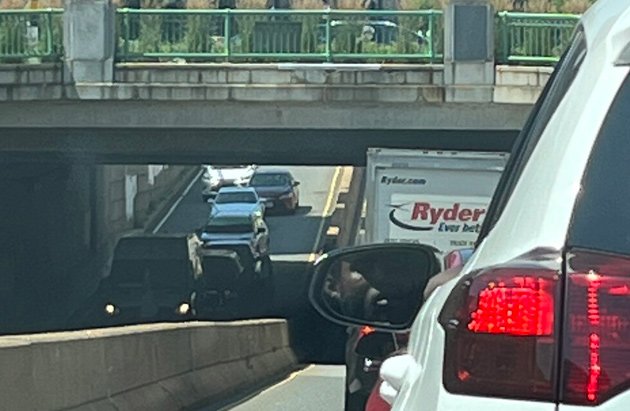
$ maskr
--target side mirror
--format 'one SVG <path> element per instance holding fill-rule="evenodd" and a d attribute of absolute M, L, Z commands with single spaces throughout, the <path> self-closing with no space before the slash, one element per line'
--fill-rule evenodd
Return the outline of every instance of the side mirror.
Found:
<path fill-rule="evenodd" d="M 300 182 L 298 181 L 294 181 L 293 184 L 294 187 L 296 187 L 300 185 Z"/>
<path fill-rule="evenodd" d="M 430 278 L 440 271 L 440 265 L 436 255 L 438 251 L 434 248 L 426 245 L 410 244 L 371 244 L 336 250 L 322 256 L 316 261 L 314 273 L 309 292 L 310 301 L 319 313 L 328 319 L 341 325 L 360 326 L 368 325 L 380 331 L 396 331 L 407 330 L 411 325 L 423 302 L 423 292 Z"/>
<path fill-rule="evenodd" d="M 259 234 L 265 233 L 266 231 L 267 230 L 263 227 L 258 227 L 256 231 Z"/>
<path fill-rule="evenodd" d="M 207 203 L 211 206 L 209 207 L 213 207 L 215 203 L 215 200 L 211 198 L 210 197 L 207 201 Z"/>

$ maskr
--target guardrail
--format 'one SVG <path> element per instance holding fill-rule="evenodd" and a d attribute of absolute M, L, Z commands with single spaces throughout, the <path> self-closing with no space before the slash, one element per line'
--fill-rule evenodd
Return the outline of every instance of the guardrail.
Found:
<path fill-rule="evenodd" d="M 117 24 L 119 35 L 117 54 L 118 61 L 140 61 L 181 58 L 191 61 L 267 62 L 284 61 L 331 62 L 335 61 L 378 62 L 439 62 L 442 58 L 443 38 L 442 12 L 433 10 L 407 11 L 300 10 L 141 10 L 123 9 L 118 11 Z"/>
<path fill-rule="evenodd" d="M 441 10 L 395 11 L 336 10 L 309 10 L 189 9 L 183 10 L 161 9 L 119 9 L 117 13 L 117 60 L 121 62 L 173 60 L 178 58 L 193 62 L 225 61 L 230 62 L 268 62 L 289 61 L 293 62 L 428 63 L 439 63 L 443 61 L 443 16 Z M 496 60 L 498 64 L 526 64 L 553 65 L 566 47 L 580 16 L 567 14 L 542 14 L 502 12 L 497 14 L 496 35 Z M 43 9 L 39 10 L 0 10 L 0 62 L 11 63 L 34 57 L 47 61 L 59 61 L 63 55 L 63 38 L 62 9 Z"/>
<path fill-rule="evenodd" d="M 541 14 L 500 12 L 497 17 L 497 48 L 496 63 L 501 64 L 528 64 L 551 65 L 558 61 L 559 57 L 567 46 L 580 17 L 579 15 L 563 14 Z"/>
<path fill-rule="evenodd" d="M 24 10 L 0 10 L 0 62 L 18 62 L 28 58 L 38 58 L 48 61 L 55 61 L 61 59 L 63 55 L 63 42 L 62 38 L 63 26 L 63 9 L 50 9 Z"/>

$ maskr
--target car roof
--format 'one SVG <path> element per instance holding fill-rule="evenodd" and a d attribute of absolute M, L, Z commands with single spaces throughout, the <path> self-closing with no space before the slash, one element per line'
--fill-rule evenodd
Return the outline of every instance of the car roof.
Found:
<path fill-rule="evenodd" d="M 605 51 L 602 61 L 609 64 L 613 64 L 628 44 L 628 39 L 630 39 L 630 3 L 626 1 L 612 0 L 600 0 L 591 6 L 583 16 L 581 20 L 585 32 L 588 49 L 591 50 L 597 45 Z"/>
<path fill-rule="evenodd" d="M 256 192 L 254 188 L 250 187 L 243 187 L 233 186 L 231 187 L 223 187 L 219 189 L 218 194 L 225 193 L 230 193 L 249 192 L 255 194 L 256 194 Z"/>
<path fill-rule="evenodd" d="M 214 216 L 220 213 L 230 213 L 234 216 L 242 215 L 247 214 L 251 214 L 254 210 L 258 208 L 258 204 L 254 203 L 226 203 L 224 204 L 215 204 L 213 208 L 214 212 Z"/>
<path fill-rule="evenodd" d="M 249 217 L 250 219 L 254 217 L 253 211 L 253 207 L 246 207 L 241 208 L 239 207 L 237 208 L 231 208 L 227 209 L 219 210 L 210 217 L 213 219 L 223 218 L 236 217 Z"/>

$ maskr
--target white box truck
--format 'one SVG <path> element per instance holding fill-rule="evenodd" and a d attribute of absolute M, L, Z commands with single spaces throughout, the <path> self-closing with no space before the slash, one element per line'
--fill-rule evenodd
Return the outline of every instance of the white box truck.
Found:
<path fill-rule="evenodd" d="M 505 153 L 428 151 L 401 149 L 370 148 L 367 153 L 366 186 L 366 230 L 364 243 L 392 242 L 413 242 L 433 245 L 444 255 L 454 250 L 473 246 L 491 199 L 508 157 Z"/>

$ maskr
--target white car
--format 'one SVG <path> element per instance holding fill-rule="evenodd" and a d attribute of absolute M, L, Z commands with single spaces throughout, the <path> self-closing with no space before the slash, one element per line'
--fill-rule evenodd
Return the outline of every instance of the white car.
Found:
<path fill-rule="evenodd" d="M 409 245 L 371 245 L 327 254 L 318 260 L 309 295 L 320 313 L 341 324 L 368 325 L 384 331 L 411 329 L 407 354 L 386 359 L 381 369 L 381 396 L 392 404 L 392 410 L 446 411 L 576 411 L 581 410 L 630 411 L 630 165 L 630 2 L 623 0 L 599 0 L 583 17 L 570 46 L 561 59 L 518 138 L 485 219 L 475 251 L 463 268 L 444 278 L 422 305 L 422 291 L 435 272 L 429 248 Z M 356 284 L 355 262 L 380 257 L 363 266 L 365 283 L 377 296 L 374 303 L 381 306 L 380 315 L 356 305 L 348 312 L 347 297 L 338 297 L 341 289 L 356 300 L 363 291 L 343 280 L 345 273 L 352 272 Z M 404 307 L 405 319 L 390 317 L 394 292 L 378 281 L 386 277 L 397 284 L 400 297 L 406 288 L 415 291 L 415 309 Z M 400 266 L 387 272 L 388 263 L 415 260 L 416 278 L 412 280 Z"/>
<path fill-rule="evenodd" d="M 220 166 L 204 165 L 201 180 L 203 185 L 202 190 L 202 198 L 205 203 L 210 199 L 215 197 L 219 189 L 223 187 L 236 186 L 243 186 L 248 184 L 257 167 L 256 165 L 236 165 Z"/>

